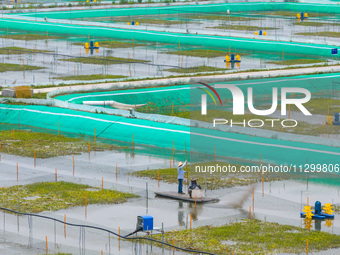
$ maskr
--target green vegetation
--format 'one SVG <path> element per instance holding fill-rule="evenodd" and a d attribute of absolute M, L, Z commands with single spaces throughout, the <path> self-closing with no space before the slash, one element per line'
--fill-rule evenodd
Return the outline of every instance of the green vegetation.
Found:
<path fill-rule="evenodd" d="M 228 111 L 218 110 L 208 110 L 208 114 L 203 116 L 200 111 L 191 111 L 175 112 L 174 116 L 196 120 L 209 122 L 213 123 L 212 122 L 214 118 L 233 119 L 234 122 L 242 122 L 243 120 L 254 119 L 259 119 L 264 121 L 264 125 L 261 128 L 275 131 L 306 135 L 316 136 L 320 136 L 324 134 L 340 134 L 340 126 L 329 126 L 327 125 L 323 126 L 322 123 L 318 124 L 312 124 L 302 121 L 298 121 L 298 125 L 296 127 L 286 128 L 282 129 L 281 125 L 276 125 L 275 124 L 273 128 L 270 121 L 265 121 L 268 117 L 249 114 L 245 116 L 241 115 L 233 115 L 233 113 Z M 293 107 L 287 109 L 287 112 L 295 111 Z M 304 104 L 308 109 L 309 109 L 308 105 Z M 268 109 L 267 107 L 263 106 L 263 108 Z"/>
<path fill-rule="evenodd" d="M 1 63 L 0 64 L 0 72 L 15 71 L 23 71 L 36 70 L 43 69 L 43 67 L 33 66 L 25 65 L 25 66 L 17 64 Z"/>
<path fill-rule="evenodd" d="M 320 59 L 287 59 L 289 60 L 277 61 L 268 61 L 267 63 L 279 65 L 295 65 L 308 64 L 323 63 L 327 62 L 327 61 Z"/>
<path fill-rule="evenodd" d="M 177 246 L 189 249 L 194 249 L 219 254 L 231 254 L 234 252 L 241 255 L 250 254 L 275 254 L 282 253 L 301 254 L 305 252 L 306 248 L 306 240 L 309 239 L 309 252 L 315 252 L 332 248 L 338 248 L 340 245 L 340 236 L 320 231 L 312 231 L 292 226 L 277 224 L 279 223 L 263 222 L 256 220 L 244 220 L 244 221 L 216 227 L 210 226 L 205 226 L 192 229 L 171 231 L 164 234 L 164 239 L 167 243 L 171 243 L 174 239 Z M 152 236 L 160 240 L 163 237 L 159 234 Z"/>
<path fill-rule="evenodd" d="M 33 97 L 31 98 L 42 99 L 46 99 L 47 97 L 47 93 L 37 93 L 33 94 Z"/>
<path fill-rule="evenodd" d="M 331 37 L 340 38 L 340 32 L 333 32 L 329 31 L 325 31 L 323 32 L 304 32 L 296 33 L 296 35 L 314 36 L 325 37 Z"/>
<path fill-rule="evenodd" d="M 192 15 L 186 16 L 186 18 L 193 19 L 197 19 L 214 20 L 237 21 L 245 21 L 258 20 L 258 18 L 249 18 L 238 16 L 233 16 L 221 15 L 207 14 L 209 15 L 201 14 L 195 14 L 197 15 Z"/>
<path fill-rule="evenodd" d="M 81 139 L 66 137 L 62 135 L 57 135 L 44 133 L 14 130 L 14 140 L 13 137 L 13 130 L 8 130 L 4 131 L 0 131 L 0 141 L 2 148 L 1 148 L 3 153 L 27 157 L 34 157 L 34 150 L 36 150 L 36 158 L 46 158 L 59 156 L 79 154 L 88 151 L 88 146 L 89 142 Z M 125 149 L 125 147 L 116 146 L 107 144 L 90 142 L 91 150 L 96 151 L 110 150 Z"/>
<path fill-rule="evenodd" d="M 217 68 L 209 66 L 195 66 L 197 67 L 181 68 L 175 68 L 165 69 L 165 71 L 180 73 L 187 73 L 204 72 L 209 72 L 220 71 L 224 71 L 227 69 L 223 68 Z"/>
<path fill-rule="evenodd" d="M 80 57 L 65 59 L 60 59 L 58 60 L 65 61 L 74 62 L 86 64 L 106 65 L 118 64 L 131 63 L 143 63 L 148 62 L 150 61 L 137 59 L 121 58 L 109 56 L 105 56 L 107 57 Z"/>
<path fill-rule="evenodd" d="M 221 172 L 223 173 L 215 172 L 213 175 L 207 174 L 207 190 L 214 190 L 222 188 L 227 188 L 237 186 L 243 186 L 259 182 L 261 181 L 261 174 L 257 172 L 249 173 L 243 173 L 237 172 Z M 148 178 L 156 180 L 158 179 L 158 171 L 160 180 L 168 183 L 177 183 L 177 168 L 166 168 L 164 169 L 148 170 L 144 170 L 138 171 L 131 173 L 131 175 Z M 216 162 L 193 164 L 189 166 L 185 169 L 189 174 L 189 182 L 191 177 L 195 177 L 198 179 L 198 183 L 202 185 L 202 188 L 205 184 L 206 173 L 198 172 L 195 171 L 195 167 L 202 167 L 203 170 L 208 166 L 216 166 Z M 275 173 L 266 173 L 264 176 L 264 180 L 265 182 L 281 180 L 287 178 L 287 175 Z M 218 162 L 219 166 L 235 166 L 238 171 L 241 165 L 235 164 L 229 164 L 222 162 Z M 186 174 L 185 179 L 186 184 L 188 184 L 188 179 Z"/>
<path fill-rule="evenodd" d="M 316 22 L 304 21 L 302 22 L 294 22 L 293 25 L 306 26 L 310 26 L 321 27 L 327 24 L 328 23 Z"/>
<path fill-rule="evenodd" d="M 254 31 L 265 30 L 263 31 L 270 30 L 274 30 L 279 28 L 269 27 L 263 27 L 247 25 L 233 25 L 229 26 L 227 23 L 226 25 L 222 25 L 213 27 L 210 28 L 219 29 L 224 29 L 237 30 Z"/>
<path fill-rule="evenodd" d="M 135 46 L 133 47 L 144 46 L 148 44 L 136 43 L 129 42 L 123 41 L 99 41 L 99 45 L 100 47 L 111 48 L 133 48 L 131 47 Z M 85 46 L 84 45 L 84 43 L 73 43 L 73 45 Z"/>
<path fill-rule="evenodd" d="M 84 18 L 80 18 L 76 20 L 82 20 L 98 22 L 103 22 L 108 23 L 106 22 L 113 23 L 125 23 L 125 24 L 129 22 L 131 24 L 132 21 L 139 22 L 140 25 L 150 24 L 165 25 L 174 25 L 184 23 L 191 23 L 189 22 L 179 20 L 175 20 L 161 19 L 156 17 L 150 16 L 140 15 L 142 16 L 135 16 L 131 18 L 125 16 L 117 17 L 102 17 Z"/>
<path fill-rule="evenodd" d="M 257 12 L 257 14 L 261 14 L 277 16 L 294 17 L 296 17 L 298 13 L 302 13 L 301 12 L 287 11 L 270 11 L 268 12 Z M 330 14 L 322 13 L 312 13 L 308 12 L 308 17 L 315 17 L 330 16 Z"/>
<path fill-rule="evenodd" d="M 213 50 L 207 49 L 195 49 L 193 50 L 184 50 L 172 51 L 166 52 L 167 54 L 180 55 L 196 57 L 200 57 L 213 58 L 217 57 L 226 56 L 228 53 L 228 51 Z"/>
<path fill-rule="evenodd" d="M 51 51 L 43 50 L 32 49 L 17 47 L 2 47 L 4 48 L 0 48 L 0 54 L 20 54 L 37 53 L 46 53 Z"/>
<path fill-rule="evenodd" d="M 94 80 L 111 79 L 115 79 L 126 78 L 126 76 L 118 75 L 109 75 L 97 74 L 93 74 L 91 75 L 83 75 L 69 76 L 59 77 L 55 77 L 52 79 L 65 80 L 65 81 L 72 80 Z"/>
<path fill-rule="evenodd" d="M 100 47 L 113 48 L 129 48 L 135 46 L 133 47 L 144 46 L 148 44 L 136 43 L 120 41 L 102 41 L 100 42 L 99 43 Z"/>
<path fill-rule="evenodd" d="M 306 104 L 305 102 L 304 105 L 312 114 L 315 114 L 328 115 L 328 106 L 329 108 L 329 113 L 334 116 L 335 112 L 340 112 L 340 100 L 325 98 L 313 98 L 317 96 L 318 95 L 314 95 L 310 101 L 309 100 Z M 291 105 L 291 111 L 299 111 L 295 105 Z M 278 106 L 278 110 L 282 108 L 280 104 Z M 328 92 L 331 94 L 332 92 L 333 91 Z"/>
<path fill-rule="evenodd" d="M 0 188 L 0 206 L 17 211 L 17 200 L 20 199 L 19 204 L 19 211 L 27 213 L 37 213 L 45 211 L 55 211 L 76 206 L 85 206 L 85 193 L 87 196 L 87 204 L 114 204 L 126 202 L 128 198 L 136 197 L 136 195 L 129 193 L 125 193 L 112 190 L 102 189 L 97 188 L 86 185 L 77 184 L 65 182 L 43 182 L 20 186 L 16 186 Z"/>
<path fill-rule="evenodd" d="M 45 34 L 47 35 L 33 34 L 8 34 L 6 35 L 1 35 L 0 38 L 5 38 L 17 40 L 23 40 L 27 41 L 32 40 L 38 40 L 55 39 L 61 39 L 65 37 L 57 36 L 52 36 Z"/>

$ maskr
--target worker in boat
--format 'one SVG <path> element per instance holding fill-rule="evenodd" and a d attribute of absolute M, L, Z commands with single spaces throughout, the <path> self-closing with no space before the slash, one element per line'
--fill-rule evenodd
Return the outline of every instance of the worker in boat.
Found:
<path fill-rule="evenodd" d="M 191 199 L 192 197 L 192 191 L 197 188 L 202 189 L 201 187 L 197 182 L 197 178 L 193 178 L 190 183 L 188 193 L 189 191 L 189 195 Z"/>
<path fill-rule="evenodd" d="M 183 190 L 182 189 L 183 185 L 184 173 L 185 173 L 187 172 L 183 170 L 183 168 L 186 164 L 187 163 L 186 160 L 183 164 L 183 162 L 179 162 L 178 167 L 178 193 L 183 194 L 184 194 Z"/>

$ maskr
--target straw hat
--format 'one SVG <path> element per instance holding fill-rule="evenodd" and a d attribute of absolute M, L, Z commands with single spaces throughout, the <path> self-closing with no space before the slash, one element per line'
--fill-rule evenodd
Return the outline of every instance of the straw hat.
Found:
<path fill-rule="evenodd" d="M 178 167 L 182 166 L 183 164 L 183 162 L 179 162 Z"/>

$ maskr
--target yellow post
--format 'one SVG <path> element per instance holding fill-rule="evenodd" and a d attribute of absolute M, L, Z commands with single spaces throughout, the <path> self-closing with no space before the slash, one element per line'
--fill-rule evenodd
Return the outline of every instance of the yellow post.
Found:
<path fill-rule="evenodd" d="M 190 229 L 192 229 L 192 214 L 190 214 Z"/>
<path fill-rule="evenodd" d="M 196 209 L 197 201 L 197 196 L 195 194 L 195 207 Z"/>
<path fill-rule="evenodd" d="M 251 206 L 249 206 L 249 219 L 251 219 Z"/>
<path fill-rule="evenodd" d="M 175 244 L 175 239 L 173 237 L 173 255 L 175 252 L 175 246 L 174 248 Z"/>
<path fill-rule="evenodd" d="M 175 160 L 175 144 L 173 139 L 173 164 Z"/>
<path fill-rule="evenodd" d="M 120 227 L 118 227 L 118 236 L 119 234 L 118 239 L 120 239 Z"/>
<path fill-rule="evenodd" d="M 134 153 L 134 134 L 132 134 L 132 147 Z"/>
<path fill-rule="evenodd" d="M 309 206 L 309 197 L 307 197 L 307 206 Z"/>
<path fill-rule="evenodd" d="M 89 161 L 90 163 L 90 142 L 89 144 L 88 151 Z"/>
<path fill-rule="evenodd" d="M 101 250 L 101 255 L 103 255 L 103 250 Z"/>
<path fill-rule="evenodd" d="M 46 254 L 48 254 L 48 240 L 46 235 L 45 239 L 46 245 Z"/>

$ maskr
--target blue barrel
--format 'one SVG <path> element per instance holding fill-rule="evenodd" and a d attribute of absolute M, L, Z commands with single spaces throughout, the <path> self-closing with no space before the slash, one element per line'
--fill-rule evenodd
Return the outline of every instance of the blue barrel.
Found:
<path fill-rule="evenodd" d="M 135 25 L 135 22 L 133 21 L 130 23 L 133 25 Z"/>
<path fill-rule="evenodd" d="M 339 113 L 335 113 L 335 122 L 340 122 L 340 114 Z"/>
<path fill-rule="evenodd" d="M 322 212 L 321 209 L 321 202 L 320 201 L 316 201 L 315 204 L 315 214 L 320 214 Z"/>
<path fill-rule="evenodd" d="M 231 54 L 231 56 L 230 60 L 233 61 L 235 60 L 235 58 L 234 54 Z"/>
<path fill-rule="evenodd" d="M 262 35 L 262 30 L 260 30 L 259 33 L 259 35 Z"/>
<path fill-rule="evenodd" d="M 90 48 L 93 48 L 94 46 L 94 42 L 92 41 L 90 41 Z"/>

